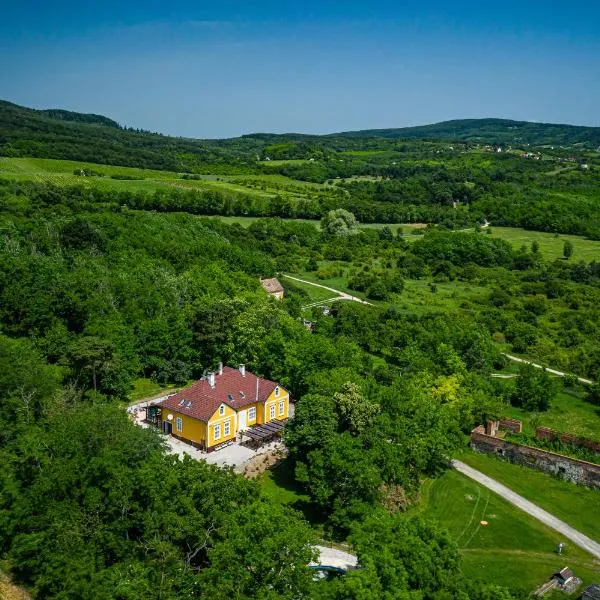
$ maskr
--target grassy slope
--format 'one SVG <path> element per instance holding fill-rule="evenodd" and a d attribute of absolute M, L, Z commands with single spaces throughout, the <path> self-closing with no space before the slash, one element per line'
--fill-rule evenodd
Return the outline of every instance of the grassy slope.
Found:
<path fill-rule="evenodd" d="M 317 191 L 319 186 L 309 185 L 276 175 L 265 175 L 253 177 L 203 175 L 198 179 L 182 179 L 180 174 L 174 172 L 105 165 L 77 161 L 31 158 L 12 158 L 0 157 L 0 176 L 21 180 L 47 181 L 57 185 L 82 185 L 107 189 L 138 191 L 153 191 L 170 187 L 176 187 L 182 189 L 209 189 L 227 191 L 265 198 L 274 196 L 282 192 L 286 193 L 286 187 L 294 186 L 291 196 L 299 198 Z M 82 177 L 73 174 L 74 169 L 90 169 L 104 175 L 103 177 Z M 112 179 L 110 175 L 126 175 L 138 178 L 134 180 L 124 180 Z M 302 192 L 295 189 L 299 187 Z"/>
<path fill-rule="evenodd" d="M 558 542 L 564 541 L 561 536 L 503 500 L 492 492 L 454 471 L 448 471 L 439 478 L 424 484 L 422 502 L 412 512 L 436 521 L 452 535 L 461 550 L 466 575 L 475 579 L 483 579 L 516 589 L 531 591 L 546 580 L 555 571 L 568 564 L 587 584 L 597 580 L 600 563 L 572 544 L 568 544 L 564 556 L 558 556 L 554 551 Z M 323 535 L 323 517 L 294 480 L 289 464 L 285 463 L 263 474 L 259 479 L 263 496 L 270 501 L 286 505 L 301 511 L 319 536 Z M 485 527 L 480 525 L 480 520 L 487 520 L 489 524 Z"/>
<path fill-rule="evenodd" d="M 569 390 L 561 390 L 554 399 L 549 410 L 539 414 L 540 426 L 549 427 L 562 432 L 567 432 L 600 441 L 600 408 L 593 405 L 583 400 L 581 391 L 576 393 Z M 522 420 L 524 425 L 524 432 L 533 433 L 533 428 L 530 423 L 531 413 L 520 408 L 511 406 L 506 409 L 507 416 Z"/>
<path fill-rule="evenodd" d="M 563 248 L 564 242 L 568 240 L 572 242 L 574 247 L 574 252 L 571 261 L 573 262 L 581 260 L 589 261 L 596 260 L 600 260 L 600 243 L 577 236 L 561 234 L 557 235 L 550 233 L 531 231 L 518 228 L 504 227 L 492 227 L 492 236 L 502 238 L 510 242 L 516 248 L 520 248 L 523 244 L 530 248 L 532 241 L 537 241 L 540 249 L 540 253 L 547 259 L 551 260 L 563 257 Z"/>
<path fill-rule="evenodd" d="M 425 484 L 423 498 L 419 510 L 424 516 L 438 521 L 442 527 L 446 528 L 461 548 L 465 574 L 475 579 L 482 579 L 516 589 L 531 591 L 548 579 L 552 573 L 568 564 L 587 584 L 597 580 L 600 563 L 572 544 L 568 544 L 564 556 L 558 556 L 554 551 L 558 542 L 564 541 L 561 536 L 503 500 L 492 492 L 454 471 L 449 471 L 436 480 Z M 480 521 L 488 521 L 488 526 L 482 526 Z"/>
<path fill-rule="evenodd" d="M 600 490 L 591 489 L 576 485 L 537 471 L 509 463 L 488 455 L 466 451 L 457 458 L 502 483 L 517 493 L 528 499 L 593 539 L 600 541 Z"/>

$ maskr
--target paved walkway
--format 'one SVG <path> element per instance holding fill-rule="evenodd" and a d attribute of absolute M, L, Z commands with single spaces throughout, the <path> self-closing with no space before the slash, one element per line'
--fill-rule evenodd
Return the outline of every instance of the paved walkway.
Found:
<path fill-rule="evenodd" d="M 516 362 L 520 363 L 529 364 L 534 367 L 540 369 L 544 369 L 550 373 L 564 378 L 567 374 L 564 372 L 542 366 L 531 361 L 514 356 L 506 353 L 501 353 L 505 356 L 510 360 Z M 577 380 L 581 383 L 592 385 L 594 382 L 591 380 L 580 377 L 577 377 Z"/>
<path fill-rule="evenodd" d="M 457 460 L 451 460 L 452 465 L 456 470 L 486 487 L 499 495 L 506 500 L 551 528 L 565 536 L 569 540 L 588 552 L 596 558 L 600 559 L 600 544 L 565 523 L 531 502 L 519 495 L 500 483 L 477 470 Z"/>
<path fill-rule="evenodd" d="M 346 300 L 358 302 L 367 305 L 372 305 L 372 303 L 357 297 L 327 286 L 310 281 L 302 279 L 288 275 L 280 275 L 283 277 L 297 281 L 303 283 L 324 289 L 332 292 L 338 295 L 337 299 L 342 300 Z"/>

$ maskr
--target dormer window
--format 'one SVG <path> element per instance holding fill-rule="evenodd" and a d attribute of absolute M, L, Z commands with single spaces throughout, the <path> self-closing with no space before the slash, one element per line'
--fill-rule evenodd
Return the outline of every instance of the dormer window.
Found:
<path fill-rule="evenodd" d="M 225 414 L 225 406 L 222 404 L 219 409 L 219 415 L 222 416 Z"/>
<path fill-rule="evenodd" d="M 190 409 L 192 408 L 192 401 L 189 401 L 187 404 L 187 408 Z"/>
<path fill-rule="evenodd" d="M 230 392 L 229 394 L 228 392 L 227 397 L 230 402 L 233 402 L 234 400 L 233 396 Z"/>
<path fill-rule="evenodd" d="M 180 399 L 179 406 L 183 406 L 185 403 L 185 399 L 182 399 L 181 401 Z"/>

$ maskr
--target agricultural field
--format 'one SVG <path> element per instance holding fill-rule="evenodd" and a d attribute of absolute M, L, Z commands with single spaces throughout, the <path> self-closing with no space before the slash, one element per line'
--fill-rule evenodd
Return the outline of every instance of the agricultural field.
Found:
<path fill-rule="evenodd" d="M 181 174 L 176 172 L 128 167 L 114 166 L 85 162 L 36 158 L 16 158 L 0 157 L 0 177 L 21 181 L 26 180 L 51 183 L 58 186 L 77 185 L 136 192 L 141 191 L 152 191 L 171 188 L 223 191 L 260 198 L 271 198 L 280 195 L 295 199 L 307 199 L 318 193 L 322 193 L 326 186 L 307 182 L 297 181 L 278 174 L 268 174 L 245 177 L 237 175 L 221 175 L 211 174 L 195 175 L 191 178 L 183 178 Z M 95 173 L 90 176 L 75 175 L 75 170 L 86 170 Z"/>
<path fill-rule="evenodd" d="M 563 556 L 558 556 L 555 551 L 557 544 L 563 540 L 560 535 L 510 504 L 489 490 L 454 471 L 448 471 L 437 479 L 425 483 L 422 493 L 422 500 L 417 510 L 424 516 L 435 520 L 450 533 L 460 548 L 463 560 L 463 568 L 466 575 L 475 579 L 483 579 L 525 592 L 532 592 L 555 572 L 568 564 L 587 585 L 597 580 L 600 563 L 581 549 L 572 544 L 567 544 Z M 598 515 L 599 507 L 593 507 L 591 514 Z"/>

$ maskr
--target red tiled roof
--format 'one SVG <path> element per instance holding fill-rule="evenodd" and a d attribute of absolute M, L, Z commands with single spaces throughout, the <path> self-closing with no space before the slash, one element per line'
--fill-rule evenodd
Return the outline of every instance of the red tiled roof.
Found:
<path fill-rule="evenodd" d="M 257 401 L 264 402 L 279 384 L 272 381 L 260 378 L 246 370 L 244 377 L 238 369 L 224 366 L 222 376 L 215 372 L 215 387 L 211 387 L 208 379 L 202 379 L 197 381 L 191 386 L 157 404 L 157 406 L 178 412 L 206 422 L 210 419 L 222 403 L 234 409 L 234 410 L 253 403 Z M 257 380 L 258 382 L 258 395 L 257 392 Z M 180 405 L 182 399 L 184 403 Z"/>
<path fill-rule="evenodd" d="M 268 279 L 261 279 L 260 283 L 265 290 L 269 293 L 274 293 L 283 292 L 284 289 L 280 282 L 275 278 Z"/>

